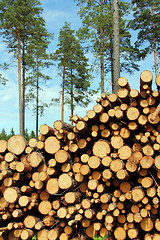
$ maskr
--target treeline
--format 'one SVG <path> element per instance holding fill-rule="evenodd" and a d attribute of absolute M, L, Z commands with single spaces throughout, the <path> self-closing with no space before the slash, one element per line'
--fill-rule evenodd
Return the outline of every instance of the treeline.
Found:
<path fill-rule="evenodd" d="M 1 132 L 0 133 L 0 140 L 6 140 L 6 141 L 11 137 L 15 135 L 16 135 L 16 134 L 13 128 L 11 128 L 11 130 L 9 134 L 6 132 L 4 128 L 3 128 Z M 25 129 L 24 136 L 27 141 L 29 141 L 29 139 L 37 137 L 36 136 L 36 135 L 34 131 L 32 130 L 29 134 L 28 129 Z"/>
<path fill-rule="evenodd" d="M 115 69 L 114 64 L 115 58 L 120 58 L 118 70 L 120 76 L 120 72 L 125 72 L 132 73 L 139 69 L 138 62 L 144 60 L 149 54 L 153 53 L 155 58 L 151 60 L 155 68 L 156 75 L 159 75 L 158 66 L 160 47 L 160 40 L 159 36 L 160 28 L 159 24 L 160 20 L 159 10 L 160 6 L 159 0 L 133 0 L 129 1 L 107 0 L 74 0 L 79 7 L 79 16 L 82 21 L 82 25 L 78 31 L 71 29 L 71 23 L 65 22 L 59 33 L 58 42 L 55 52 L 49 52 L 49 46 L 54 45 L 54 34 L 47 31 L 45 21 L 42 16 L 43 9 L 39 0 L 0 0 L 0 32 L 12 58 L 16 59 L 17 63 L 18 86 L 19 92 L 19 112 L 20 134 L 24 135 L 26 126 L 25 121 L 25 110 L 28 105 L 33 105 L 32 109 L 36 117 L 36 136 L 38 135 L 39 121 L 39 117 L 44 113 L 44 109 L 58 102 L 61 104 L 61 118 L 64 119 L 64 105 L 68 104 L 71 110 L 70 116 L 73 116 L 76 105 L 87 106 L 90 101 L 90 98 L 98 89 L 91 89 L 91 83 L 93 79 L 93 71 L 98 70 L 100 78 L 99 87 L 102 93 L 107 91 L 107 85 L 111 84 L 113 93 L 117 91 L 117 78 L 114 74 Z M 60 77 L 60 82 L 61 90 L 58 98 L 54 99 L 47 103 L 40 98 L 40 93 L 43 89 L 43 84 L 49 81 L 54 81 L 55 76 L 46 75 L 44 70 L 52 66 L 54 64 L 57 66 Z M 116 40 L 113 21 L 114 6 L 116 7 L 118 25 L 118 35 Z M 92 53 L 93 59 L 93 64 L 90 63 L 86 53 Z M 6 69 L 10 67 L 10 63 L 5 63 L 0 65 L 1 68 Z M 0 84 L 5 84 L 6 80 L 0 73 Z M 131 38 L 131 30 L 135 32 L 137 36 L 133 41 Z M 119 44 L 117 52 L 114 51 L 114 42 Z M 132 10 L 133 16 L 129 15 Z"/>

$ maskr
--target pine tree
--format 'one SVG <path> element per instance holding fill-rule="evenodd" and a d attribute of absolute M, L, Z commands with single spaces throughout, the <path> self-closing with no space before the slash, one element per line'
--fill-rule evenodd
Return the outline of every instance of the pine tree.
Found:
<path fill-rule="evenodd" d="M 52 63 L 51 55 L 47 54 L 47 49 L 50 42 L 49 39 L 52 38 L 52 35 L 48 33 L 48 32 L 45 27 L 45 24 L 43 18 L 39 18 L 37 22 L 34 24 L 36 24 L 35 29 L 37 30 L 37 34 L 34 34 L 34 38 L 33 40 L 32 38 L 30 43 L 27 47 L 28 66 L 30 71 L 27 80 L 27 84 L 28 84 L 30 88 L 29 93 L 27 96 L 27 101 L 35 101 L 35 104 L 33 104 L 33 111 L 35 112 L 36 118 L 36 136 L 38 136 L 38 128 L 39 116 L 43 115 L 44 109 L 49 106 L 48 105 L 48 104 L 39 99 L 39 91 L 42 90 L 40 86 L 40 79 L 44 83 L 51 79 L 49 76 L 44 74 L 43 71 L 44 68 L 48 68 Z"/>
<path fill-rule="evenodd" d="M 83 27 L 79 29 L 78 34 L 82 41 L 86 43 L 86 40 L 90 40 L 87 48 L 94 54 L 95 60 L 95 66 L 100 66 L 101 72 L 101 84 L 100 82 L 101 92 L 105 91 L 104 90 L 104 80 L 106 77 L 107 73 L 111 73 L 111 81 L 113 84 L 113 21 L 112 0 L 75 0 L 80 8 L 79 14 L 82 20 Z M 124 18 L 127 13 L 128 13 L 129 9 L 129 2 L 119 1 L 119 23 L 120 45 L 120 71 L 124 70 L 132 74 L 133 68 L 138 70 L 138 66 L 135 62 L 136 58 L 136 53 L 134 48 L 131 44 L 131 36 L 126 26 L 128 24 Z"/>
<path fill-rule="evenodd" d="M 139 57 L 143 59 L 150 54 L 154 52 L 154 62 L 156 77 L 158 74 L 158 56 L 160 56 L 160 13 L 159 15 L 160 9 L 160 4 L 159 0 L 132 0 L 133 8 L 133 13 L 134 19 L 130 21 L 130 27 L 135 30 L 139 30 L 138 31 L 137 41 L 135 42 L 136 46 L 140 49 L 139 53 Z"/>
<path fill-rule="evenodd" d="M 30 137 L 29 136 L 28 129 L 26 127 L 25 132 L 24 138 L 28 141 L 29 141 Z"/>
<path fill-rule="evenodd" d="M 36 136 L 35 132 L 32 130 L 30 134 L 30 138 L 35 138 Z"/>
<path fill-rule="evenodd" d="M 70 47 L 71 45 L 71 37 L 69 36 L 73 35 L 74 31 L 70 29 L 70 26 L 66 21 L 64 26 L 60 31 L 58 39 L 59 43 L 57 45 L 58 48 L 57 49 L 53 55 L 53 58 L 54 60 L 59 62 L 58 64 L 58 68 L 63 72 L 59 74 L 61 75 L 62 73 L 62 87 L 61 96 L 62 94 L 61 101 L 61 120 L 64 121 L 64 109 L 65 97 L 64 93 L 65 89 L 66 73 L 67 67 L 68 62 L 71 57 Z M 58 98 L 56 99 L 53 100 L 58 102 L 59 100 Z"/>
<path fill-rule="evenodd" d="M 3 128 L 0 134 L 0 139 L 8 141 L 6 140 L 8 140 L 8 136 L 4 128 Z"/>
<path fill-rule="evenodd" d="M 73 116 L 73 111 L 76 104 L 78 105 L 87 106 L 90 101 L 89 96 L 93 94 L 94 91 L 89 90 L 90 86 L 90 77 L 88 65 L 88 59 L 85 57 L 84 52 L 79 42 L 76 38 L 74 34 L 74 30 L 71 30 L 70 25 L 66 21 L 64 27 L 60 30 L 59 37 L 59 42 L 57 46 L 58 47 L 54 54 L 54 59 L 59 62 L 58 66 L 62 73 L 62 116 L 62 122 L 64 118 L 63 112 L 64 110 L 64 104 L 69 104 L 71 111 L 71 116 Z"/>
<path fill-rule="evenodd" d="M 2 33 L 6 40 L 6 43 L 8 40 L 8 48 L 12 51 L 16 49 L 16 51 L 18 62 L 18 77 L 19 97 L 19 118 L 20 130 L 20 134 L 23 135 L 22 124 L 22 107 L 21 88 L 21 55 L 20 51 L 21 51 L 20 35 L 21 29 L 20 30 L 21 21 L 20 16 L 21 16 L 20 12 L 21 13 L 20 1 L 13 1 L 9 0 L 9 1 L 4 0 L 0 2 L 0 10 L 1 8 L 0 14 L 1 26 Z M 18 41 L 14 44 L 16 44 L 16 48 L 11 44 L 10 40 L 11 40 L 13 44 L 13 38 L 15 43 L 15 39 Z"/>
<path fill-rule="evenodd" d="M 3 36 L 9 50 L 9 52 L 13 52 L 15 57 L 17 58 L 18 64 L 18 78 L 19 100 L 19 116 L 20 134 L 24 136 L 24 129 L 25 129 L 24 125 L 25 97 L 24 99 L 25 93 L 25 72 L 26 68 L 25 63 L 25 50 L 28 40 L 31 39 L 31 35 L 33 38 L 33 33 L 38 31 L 34 28 L 33 24 L 39 16 L 43 9 L 40 6 L 40 1 L 36 0 L 2 0 L 0 3 L 0 25 L 1 33 Z M 22 74 L 23 76 L 23 83 L 22 80 Z"/>
<path fill-rule="evenodd" d="M 15 133 L 13 127 L 12 128 L 8 137 L 10 138 L 11 137 L 15 135 Z"/>

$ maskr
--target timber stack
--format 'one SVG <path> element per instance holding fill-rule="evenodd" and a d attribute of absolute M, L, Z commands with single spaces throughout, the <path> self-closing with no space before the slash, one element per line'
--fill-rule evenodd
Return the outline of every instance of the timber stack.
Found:
<path fill-rule="evenodd" d="M 120 240 L 129 239 L 144 240 L 160 240 L 160 214 L 159 210 L 160 202 L 160 119 L 160 99 L 159 95 L 160 89 L 160 75 L 156 78 L 157 90 L 152 90 L 152 73 L 146 70 L 141 73 L 140 80 L 140 90 L 130 88 L 128 81 L 125 77 L 119 78 L 118 83 L 120 88 L 116 94 L 107 95 L 103 93 L 92 110 L 87 111 L 83 118 L 76 115 L 71 118 L 72 125 L 57 120 L 52 127 L 44 124 L 40 127 L 38 139 L 30 139 L 28 143 L 23 137 L 18 135 L 11 137 L 8 142 L 0 139 L 0 240 L 31 239 L 36 234 L 38 240 L 46 240 L 91 239 L 97 235 L 102 237 L 106 236 L 111 240 L 115 239 Z"/>

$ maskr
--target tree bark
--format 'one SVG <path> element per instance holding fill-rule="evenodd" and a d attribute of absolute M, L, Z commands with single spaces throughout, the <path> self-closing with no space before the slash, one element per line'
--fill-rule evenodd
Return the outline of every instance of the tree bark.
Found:
<path fill-rule="evenodd" d="M 101 69 L 101 93 L 105 92 L 104 91 L 104 63 L 103 48 L 103 28 L 101 25 L 100 36 L 101 45 L 100 48 L 100 55 Z M 100 0 L 100 14 L 103 15 L 103 0 Z"/>
<path fill-rule="evenodd" d="M 65 58 L 64 56 L 64 60 L 63 73 L 63 77 L 62 90 L 62 101 L 61 114 L 61 120 L 64 121 L 64 89 L 65 75 Z"/>
<path fill-rule="evenodd" d="M 36 87 L 36 137 L 38 137 L 38 123 L 39 109 L 38 110 L 39 106 L 39 75 L 38 77 L 39 72 L 38 63 L 39 65 L 38 60 L 38 56 L 37 58 L 37 72 Z"/>
<path fill-rule="evenodd" d="M 18 79 L 19 95 L 19 123 L 20 135 L 24 136 L 23 135 L 23 131 L 22 118 L 22 95 L 21 86 L 22 88 L 21 83 L 21 51 L 20 36 L 20 27 L 18 23 L 17 27 L 17 31 L 18 45 Z"/>
<path fill-rule="evenodd" d="M 113 78 L 114 80 L 113 71 L 113 37 L 110 33 L 110 51 L 111 65 L 111 75 L 112 89 L 112 93 L 114 93 L 113 90 Z"/>
<path fill-rule="evenodd" d="M 153 32 L 153 36 L 154 50 L 154 56 L 155 68 L 156 78 L 158 75 L 158 64 L 157 55 L 157 51 L 156 38 L 154 32 L 155 27 L 154 22 L 152 22 Z M 153 5 L 152 7 L 151 5 L 152 18 L 154 14 L 154 12 Z"/>
<path fill-rule="evenodd" d="M 72 68 L 71 71 L 71 117 L 73 117 L 73 108 L 74 110 L 73 101 L 73 83 L 72 72 Z M 72 123 L 73 125 L 73 122 Z"/>
<path fill-rule="evenodd" d="M 113 75 L 112 88 L 112 92 L 115 93 L 117 92 L 119 88 L 118 83 L 118 79 L 120 76 L 120 57 L 119 40 L 119 11 L 118 0 L 113 0 L 113 33 Z"/>
<path fill-rule="evenodd" d="M 24 137 L 25 129 L 25 43 L 23 38 L 23 53 L 22 57 L 23 61 L 23 81 L 22 96 L 22 123 L 23 127 L 22 132 L 23 130 L 23 135 Z"/>

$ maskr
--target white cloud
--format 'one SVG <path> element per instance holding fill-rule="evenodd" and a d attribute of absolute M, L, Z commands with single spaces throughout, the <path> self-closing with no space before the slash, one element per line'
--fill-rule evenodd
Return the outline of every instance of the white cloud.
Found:
<path fill-rule="evenodd" d="M 52 22 L 52 25 L 53 23 L 53 21 L 57 20 L 61 18 L 66 18 L 70 17 L 70 14 L 65 11 L 60 10 L 46 9 L 43 14 L 44 18 L 47 23 L 50 22 Z M 54 26 L 54 25 L 51 26 L 55 27 Z"/>

